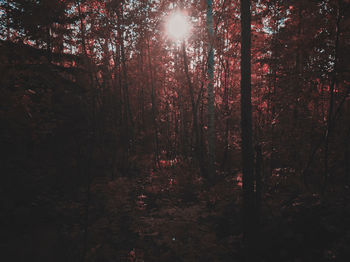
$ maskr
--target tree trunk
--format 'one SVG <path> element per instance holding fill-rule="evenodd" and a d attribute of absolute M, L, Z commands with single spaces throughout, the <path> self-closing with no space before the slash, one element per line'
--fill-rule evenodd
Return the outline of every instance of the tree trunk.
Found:
<path fill-rule="evenodd" d="M 133 141 L 133 119 L 130 105 L 129 96 L 129 92 L 127 72 L 126 63 L 124 43 L 123 35 L 123 31 L 121 27 L 121 23 L 123 22 L 123 3 L 120 3 L 120 7 L 118 8 L 117 21 L 118 24 L 117 29 L 120 52 L 121 65 L 123 76 L 123 90 L 122 88 L 123 94 L 123 123 L 124 127 L 123 134 L 123 141 L 121 141 L 123 145 L 123 152 L 122 169 L 129 169 L 129 155 L 132 148 L 131 141 Z"/>
<path fill-rule="evenodd" d="M 274 16 L 274 33 L 272 39 L 272 52 L 271 57 L 273 61 L 271 71 L 272 69 L 272 77 L 271 81 L 269 85 L 268 98 L 268 111 L 270 115 L 267 119 L 268 123 L 270 126 L 270 152 L 269 165 L 268 174 L 271 178 L 274 168 L 275 168 L 274 164 L 275 160 L 274 161 L 275 155 L 274 151 L 275 149 L 275 138 L 274 131 L 275 123 L 275 101 L 277 90 L 277 86 L 278 56 L 277 51 L 278 39 L 277 35 L 279 34 L 279 29 L 278 24 L 280 20 L 279 10 L 280 10 L 278 2 L 275 3 L 277 4 L 273 4 Z"/>
<path fill-rule="evenodd" d="M 244 232 L 245 239 L 248 247 L 251 247 L 255 226 L 254 215 L 255 205 L 253 173 L 254 161 L 252 141 L 252 116 L 251 93 L 251 23 L 250 0 L 241 0 L 241 120 L 242 154 L 243 180 L 243 210 Z M 248 249 L 247 255 L 248 257 L 250 253 Z"/>
<path fill-rule="evenodd" d="M 141 83 L 141 89 L 139 93 L 139 98 L 140 116 L 140 121 L 141 123 L 140 128 L 141 130 L 144 129 L 145 125 L 145 110 L 144 93 L 144 85 L 145 84 Z M 144 69 L 143 52 L 143 48 L 141 48 L 140 57 L 140 69 L 141 75 L 143 78 L 144 73 Z"/>
<path fill-rule="evenodd" d="M 151 93 L 152 111 L 152 115 L 154 131 L 154 144 L 155 142 L 154 154 L 155 158 L 154 159 L 156 168 L 160 166 L 159 155 L 159 146 L 158 131 L 158 127 L 156 119 L 156 112 L 155 95 L 155 91 L 153 75 L 153 69 L 151 59 L 150 47 L 149 40 L 147 41 L 148 55 L 148 59 L 150 75 L 151 89 Z"/>
<path fill-rule="evenodd" d="M 95 141 L 96 137 L 96 129 L 97 131 L 96 122 L 96 112 L 95 93 L 94 88 L 93 74 L 87 52 L 85 40 L 85 28 L 83 18 L 83 16 L 81 12 L 81 8 L 80 1 L 76 1 L 78 9 L 78 13 L 80 22 L 81 40 L 83 54 L 88 70 L 90 81 L 90 86 L 92 93 L 92 102 L 93 100 L 92 109 L 91 124 L 90 131 L 93 135 L 92 140 Z M 84 234 L 83 239 L 83 245 L 82 258 L 81 258 L 83 262 L 86 260 L 86 256 L 88 249 L 88 244 L 89 222 L 89 216 L 90 216 L 89 212 L 91 192 L 90 193 L 91 187 L 90 168 L 89 166 L 91 162 L 89 158 L 90 158 L 93 150 L 89 150 L 92 152 L 88 152 L 87 161 L 87 167 L 82 169 L 86 179 L 86 190 L 85 215 L 83 229 Z M 92 141 L 88 142 L 92 147 Z M 86 108 L 90 107 L 87 104 Z"/>
<path fill-rule="evenodd" d="M 183 42 L 182 45 L 182 50 L 184 66 L 185 73 L 189 89 L 190 96 L 192 109 L 193 127 L 194 141 L 194 147 L 195 155 L 200 166 L 202 162 L 200 148 L 199 132 L 198 121 L 198 105 L 199 99 L 195 100 L 193 86 L 189 75 L 188 66 L 187 56 L 185 46 L 185 42 Z M 200 93 L 199 96 L 201 95 Z"/>
<path fill-rule="evenodd" d="M 214 92 L 213 88 L 214 76 L 214 52 L 212 44 L 213 37 L 214 33 L 213 28 L 213 0 L 207 0 L 207 19 L 208 41 L 208 51 L 209 49 L 208 58 L 208 82 L 209 80 L 208 87 L 208 165 L 209 163 L 208 170 L 208 179 L 211 183 L 215 178 L 215 126 L 214 120 L 215 116 L 214 109 Z"/>
<path fill-rule="evenodd" d="M 228 88 L 229 70 L 229 66 L 228 59 L 225 60 L 227 61 L 223 62 L 224 72 L 224 113 L 225 123 L 224 142 L 224 150 L 222 162 L 221 167 L 223 169 L 225 169 L 227 161 L 228 156 L 229 142 L 229 117 L 230 113 L 229 106 L 229 97 Z"/>
<path fill-rule="evenodd" d="M 263 168 L 262 149 L 260 144 L 259 144 L 257 145 L 256 146 L 256 157 L 255 168 L 256 188 L 256 214 L 257 222 L 259 222 L 260 218 L 261 203 L 262 195 L 262 172 Z"/>

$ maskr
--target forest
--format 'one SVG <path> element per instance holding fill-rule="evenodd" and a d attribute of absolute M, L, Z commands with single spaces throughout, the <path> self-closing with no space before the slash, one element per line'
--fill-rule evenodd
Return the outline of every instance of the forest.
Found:
<path fill-rule="evenodd" d="M 241 262 L 347 262 L 350 255 L 350 0 L 36 0 L 0 0 L 0 260 L 6 262 L 158 262 L 176 261 Z"/>

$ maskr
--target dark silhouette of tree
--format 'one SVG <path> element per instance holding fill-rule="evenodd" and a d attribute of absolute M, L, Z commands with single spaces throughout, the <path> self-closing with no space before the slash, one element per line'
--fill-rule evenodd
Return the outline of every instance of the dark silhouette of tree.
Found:
<path fill-rule="evenodd" d="M 243 211 L 244 229 L 245 237 L 249 246 L 253 240 L 255 225 L 255 207 L 254 184 L 254 157 L 252 139 L 252 116 L 251 93 L 251 25 L 250 0 L 242 0 L 241 3 L 241 115 L 242 149 L 243 188 Z M 247 255 L 250 256 L 249 252 Z"/>
<path fill-rule="evenodd" d="M 214 92 L 214 57 L 213 40 L 214 36 L 213 23 L 213 13 L 212 15 L 213 4 L 212 0 L 207 0 L 207 19 L 208 41 L 208 159 L 209 163 L 208 172 L 208 177 L 209 181 L 214 181 L 216 173 L 215 164 L 215 125 L 214 118 L 215 120 L 214 99 L 215 101 Z"/>
<path fill-rule="evenodd" d="M 348 0 L 296 1 L 283 0 L 239 1 L 222 0 L 178 1 L 85 0 L 1 0 L 0 5 L 0 149 L 1 155 L 0 218 L 4 255 L 10 261 L 36 260 L 41 261 L 248 261 L 345 261 L 350 256 L 348 235 L 350 166 L 350 48 L 350 9 Z M 168 19 L 175 12 L 185 16 L 191 29 L 184 39 L 174 40 L 168 31 Z"/>

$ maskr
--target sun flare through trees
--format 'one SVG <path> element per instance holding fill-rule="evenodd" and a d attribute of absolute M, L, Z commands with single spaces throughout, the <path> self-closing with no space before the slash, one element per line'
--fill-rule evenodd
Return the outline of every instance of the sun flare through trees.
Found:
<path fill-rule="evenodd" d="M 167 22 L 166 31 L 168 35 L 168 36 L 174 40 L 183 40 L 187 38 L 190 32 L 190 25 L 186 16 L 182 13 L 178 11 L 171 14 L 170 15 Z"/>
<path fill-rule="evenodd" d="M 160 0 L 0 0 L 0 220 L 2 239 L 0 261 L 96 262 L 101 261 L 142 262 L 153 261 L 254 261 L 285 262 L 296 261 L 341 262 L 349 260 L 350 254 L 350 22 L 350 0 L 194 0 L 182 1 Z"/>

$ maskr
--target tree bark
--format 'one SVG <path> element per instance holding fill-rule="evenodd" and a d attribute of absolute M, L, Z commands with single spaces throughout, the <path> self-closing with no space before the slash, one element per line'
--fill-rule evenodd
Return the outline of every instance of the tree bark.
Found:
<path fill-rule="evenodd" d="M 255 168 L 256 188 L 256 195 L 255 193 L 256 199 L 256 221 L 259 222 L 260 218 L 261 205 L 262 193 L 262 175 L 263 165 L 262 152 L 262 148 L 260 144 L 256 145 L 256 153 Z"/>
<path fill-rule="evenodd" d="M 194 147 L 195 155 L 200 165 L 202 164 L 202 161 L 200 149 L 199 129 L 198 122 L 198 108 L 199 98 L 201 95 L 201 91 L 199 94 L 196 101 L 194 94 L 194 90 L 190 77 L 188 69 L 188 64 L 186 51 L 185 46 L 185 42 L 183 42 L 182 45 L 182 50 L 184 66 L 185 73 L 189 89 L 190 96 L 192 109 L 193 126 L 194 142 L 195 140 Z"/>
<path fill-rule="evenodd" d="M 254 195 L 254 183 L 253 179 L 254 169 L 254 159 L 252 141 L 252 116 L 251 93 L 251 23 L 250 0 L 241 0 L 241 126 L 242 148 L 243 187 L 243 210 L 244 232 L 245 240 L 247 241 L 247 245 L 250 246 L 254 236 L 253 235 L 255 226 L 254 215 L 255 206 Z M 247 254 L 249 257 L 249 252 Z"/>
<path fill-rule="evenodd" d="M 154 131 L 154 140 L 155 146 L 154 150 L 155 158 L 154 157 L 155 165 L 156 167 L 160 167 L 159 154 L 159 146 L 158 131 L 158 127 L 156 119 L 156 112 L 155 91 L 153 73 L 153 69 L 151 59 L 150 47 L 149 40 L 147 41 L 148 55 L 148 59 L 150 75 L 151 89 L 151 93 L 152 111 L 152 115 Z"/>
<path fill-rule="evenodd" d="M 208 41 L 208 51 L 209 49 L 208 58 L 208 82 L 209 80 L 208 87 L 208 162 L 209 166 L 208 167 L 208 179 L 211 183 L 215 178 L 215 125 L 214 120 L 215 116 L 214 107 L 214 92 L 213 88 L 214 76 L 214 51 L 212 42 L 214 33 L 213 28 L 213 0 L 207 0 L 207 19 Z"/>
<path fill-rule="evenodd" d="M 224 63 L 223 61 L 224 75 L 224 98 L 223 96 L 224 102 L 224 114 L 225 122 L 224 141 L 224 150 L 223 157 L 221 165 L 221 167 L 223 170 L 226 166 L 228 156 L 229 142 L 229 117 L 230 113 L 229 106 L 229 96 L 228 89 L 229 71 L 229 66 L 228 59 L 226 59 Z"/>

